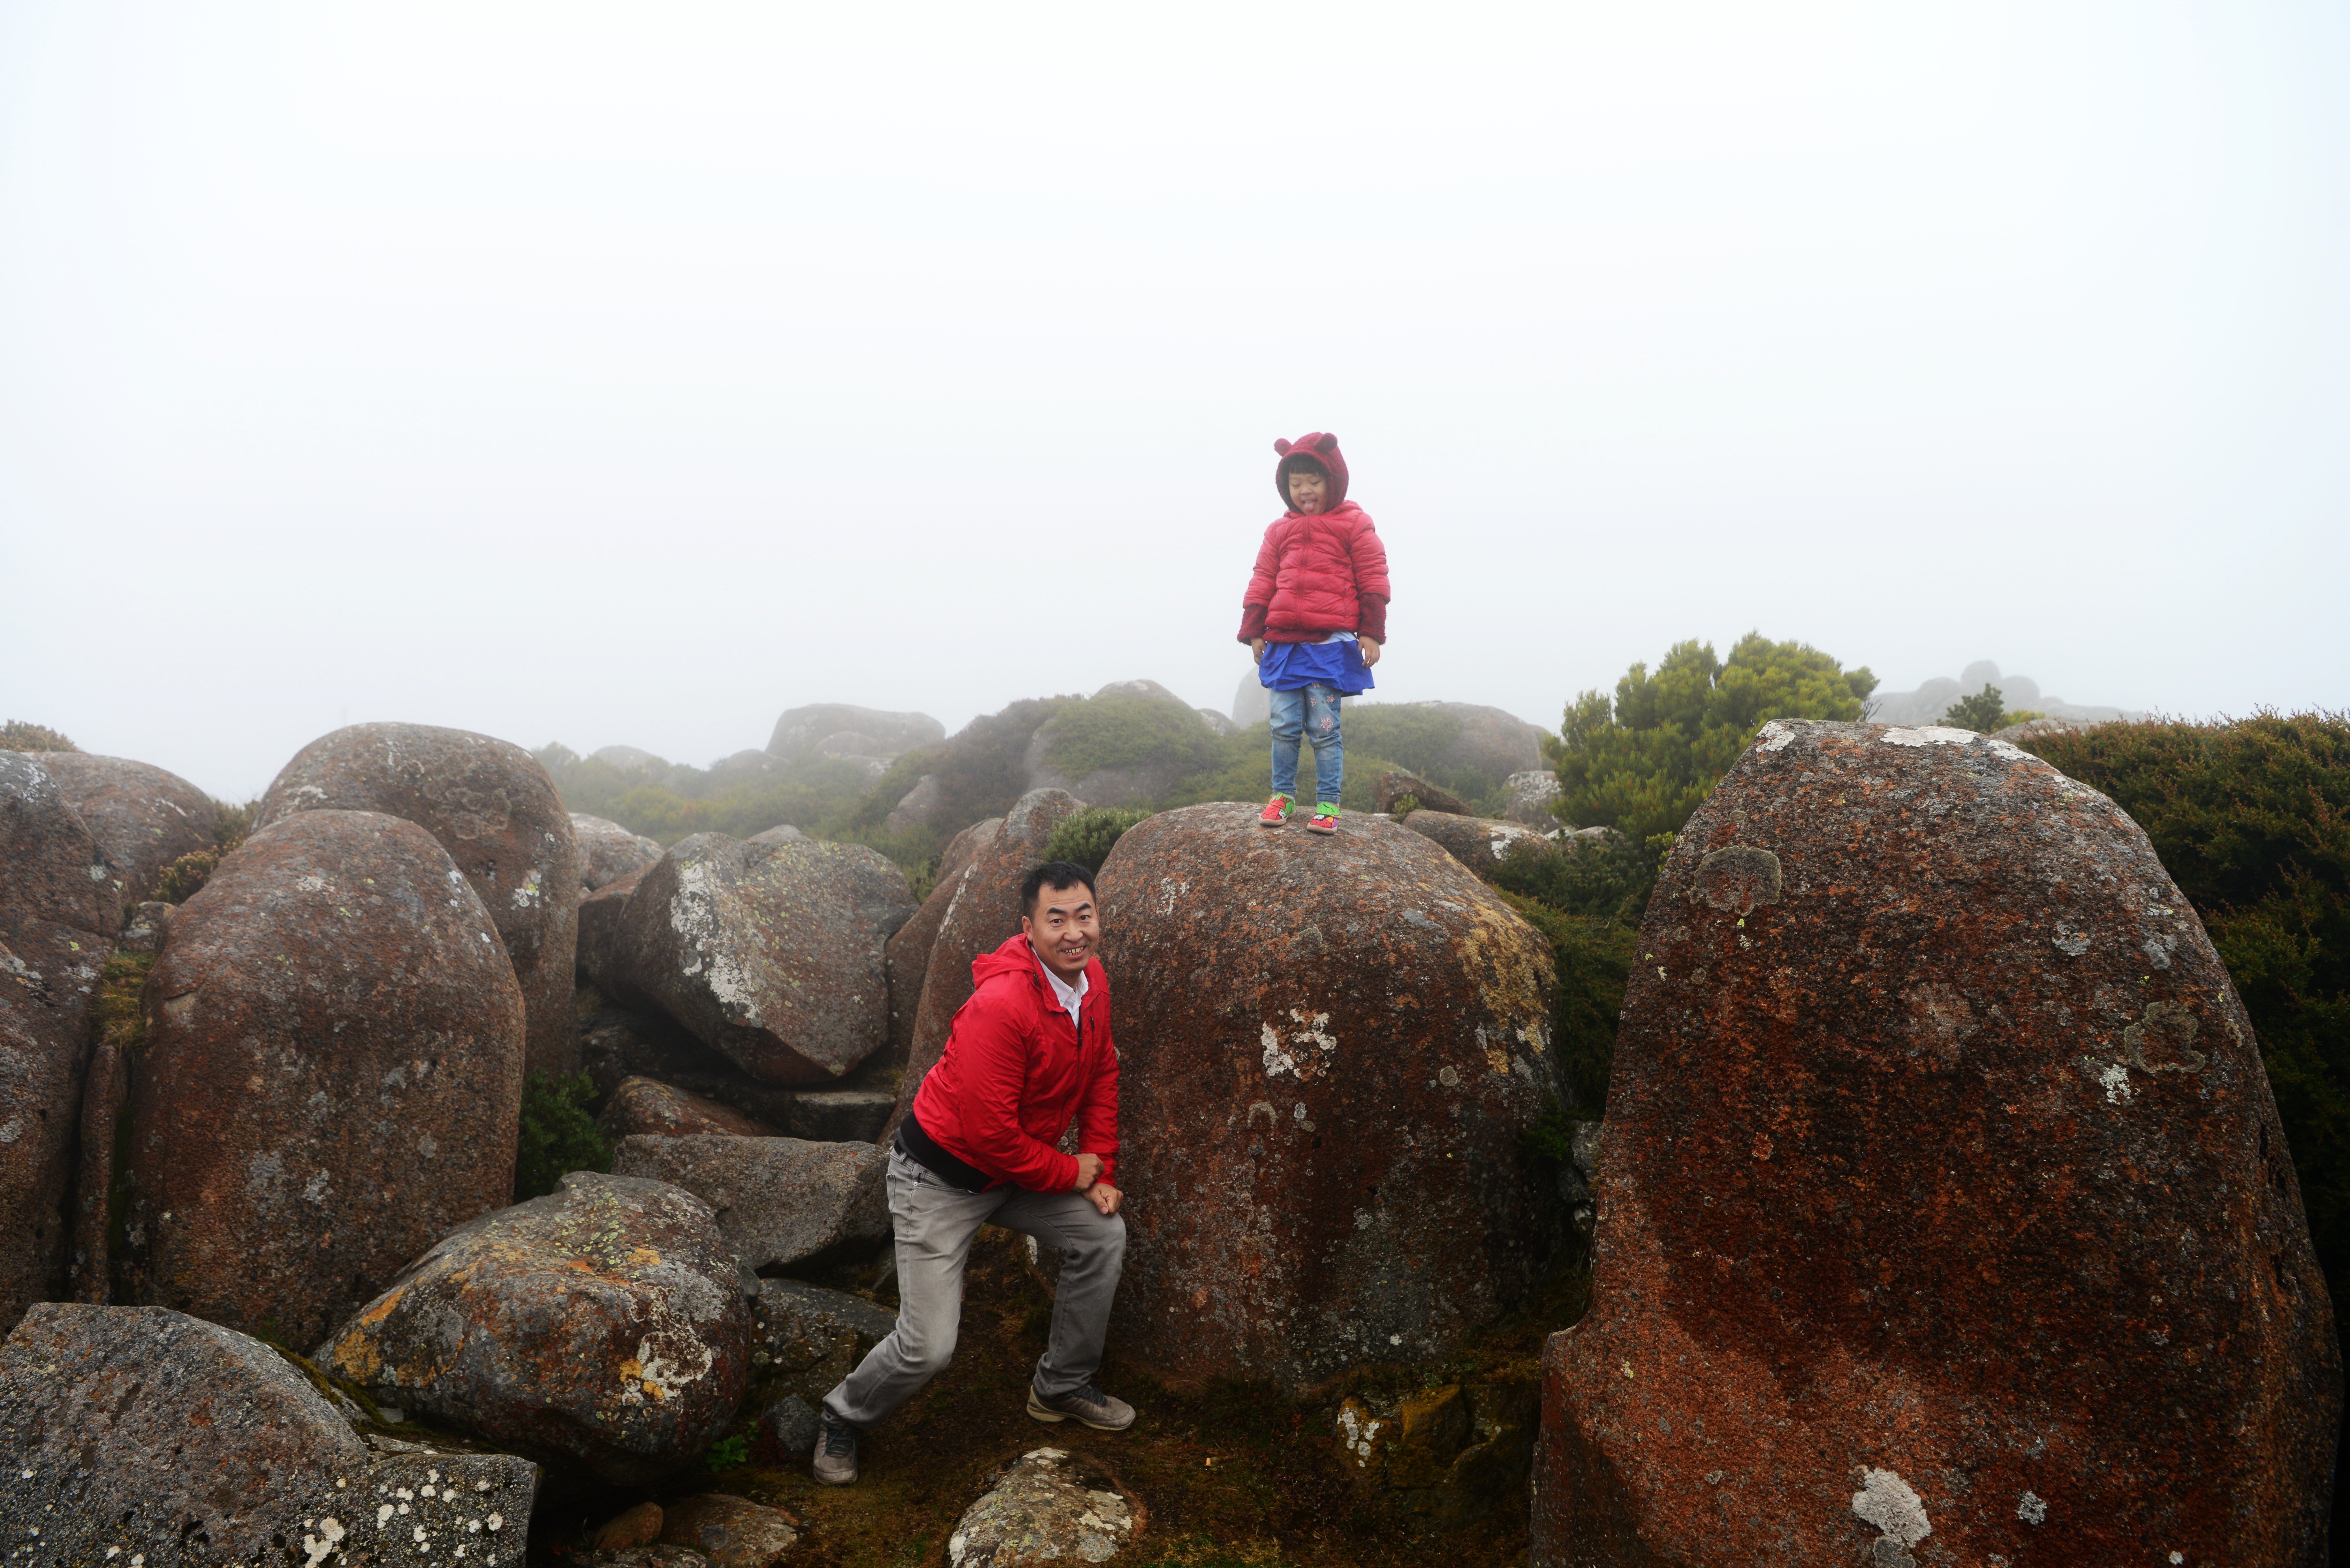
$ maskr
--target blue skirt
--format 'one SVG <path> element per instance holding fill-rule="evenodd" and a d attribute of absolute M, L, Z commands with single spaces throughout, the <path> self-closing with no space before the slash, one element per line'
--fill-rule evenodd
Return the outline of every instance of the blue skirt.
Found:
<path fill-rule="evenodd" d="M 1343 695 L 1354 696 L 1375 686 L 1372 671 L 1363 663 L 1357 638 L 1351 634 L 1336 634 L 1326 641 L 1306 643 L 1269 642 L 1260 666 L 1260 684 L 1271 691 L 1298 690 L 1315 683 L 1329 685 Z"/>

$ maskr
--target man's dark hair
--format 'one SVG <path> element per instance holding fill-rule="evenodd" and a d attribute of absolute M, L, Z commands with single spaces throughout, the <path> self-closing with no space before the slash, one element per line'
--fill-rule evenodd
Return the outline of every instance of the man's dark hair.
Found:
<path fill-rule="evenodd" d="M 1027 873 L 1021 885 L 1020 893 L 1024 915 L 1033 918 L 1036 911 L 1043 890 L 1048 888 L 1057 890 L 1081 885 L 1092 895 L 1095 891 L 1093 874 L 1082 866 L 1068 862 L 1047 862 L 1035 867 Z"/>

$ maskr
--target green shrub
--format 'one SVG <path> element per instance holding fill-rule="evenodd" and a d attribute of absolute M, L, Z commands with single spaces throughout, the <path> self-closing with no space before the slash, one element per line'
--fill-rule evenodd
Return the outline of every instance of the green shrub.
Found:
<path fill-rule="evenodd" d="M 1586 1117 L 1599 1116 L 1604 1109 L 1617 1031 L 1637 940 L 1637 929 L 1613 919 L 1573 914 L 1504 888 L 1503 898 L 1551 943 L 1556 973 L 1553 1012 L 1553 1037 L 1564 1077 L 1567 1108 Z"/>
<path fill-rule="evenodd" d="M 1574 916 L 1611 919 L 1637 930 L 1661 869 L 1661 856 L 1650 849 L 1612 835 L 1596 843 L 1583 839 L 1570 840 L 1555 854 L 1541 857 L 1514 856 L 1495 868 L 1497 885 Z"/>
<path fill-rule="evenodd" d="M 1094 807 L 1066 819 L 1055 827 L 1043 857 L 1046 861 L 1065 861 L 1079 865 L 1097 874 L 1117 841 L 1127 830 L 1153 814 L 1147 808 Z"/>
<path fill-rule="evenodd" d="M 1942 716 L 1941 723 L 1988 734 L 2014 721 L 2004 710 L 2002 693 L 1999 688 L 1986 683 L 1981 691 L 1972 696 L 1963 698 L 1949 706 Z"/>
<path fill-rule="evenodd" d="M 0 750 L 32 753 L 47 752 L 78 752 L 79 748 L 63 734 L 47 727 L 26 722 L 11 720 L 0 725 Z"/>
<path fill-rule="evenodd" d="M 2254 1024 L 2297 1171 L 2314 1241 L 2337 1302 L 2350 1291 L 2350 712 L 2261 713 L 2242 722 L 2117 723 L 2022 738 L 2018 744 L 2113 798 L 2147 833 L 2167 868 L 2199 915 Z"/>
<path fill-rule="evenodd" d="M 213 849 L 192 851 L 175 859 L 159 876 L 153 895 L 156 900 L 175 904 L 182 903 L 201 890 L 223 857 L 224 850 Z"/>
<path fill-rule="evenodd" d="M 1045 759 L 1050 767 L 1073 781 L 1108 768 L 1170 767 L 1185 776 L 1211 770 L 1221 761 L 1218 738 L 1192 710 L 1172 702 L 1118 691 L 1067 705 L 1054 716 Z"/>
<path fill-rule="evenodd" d="M 514 1196 L 516 1202 L 554 1192 L 562 1175 L 582 1170 L 609 1172 L 614 1154 L 614 1143 L 598 1124 L 590 1109 L 597 1094 L 587 1071 L 557 1078 L 542 1068 L 532 1075 L 525 1088 L 521 1110 Z"/>
<path fill-rule="evenodd" d="M 1585 691 L 1567 708 L 1560 736 L 1544 743 L 1563 791 L 1554 811 L 1577 826 L 1610 826 L 1636 842 L 1679 831 L 1766 721 L 1775 718 L 1857 720 L 1877 681 L 1865 667 L 1845 671 L 1832 657 L 1803 643 L 1775 643 L 1752 631 L 1736 645 L 1726 661 L 1693 639 L 1674 646 L 1651 678 L 1645 663 L 1635 664 L 1617 685 L 1614 701 L 1596 690 Z"/>

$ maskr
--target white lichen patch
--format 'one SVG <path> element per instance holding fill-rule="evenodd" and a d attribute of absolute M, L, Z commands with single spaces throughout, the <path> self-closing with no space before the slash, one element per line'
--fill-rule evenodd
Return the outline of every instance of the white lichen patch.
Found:
<path fill-rule="evenodd" d="M 543 898 L 542 875 L 538 869 L 533 867 L 522 884 L 514 890 L 512 897 L 515 907 L 518 909 L 528 909 L 536 906 Z"/>
<path fill-rule="evenodd" d="M 2133 1092 L 2129 1084 L 2127 1068 L 2120 1063 L 2106 1063 L 2099 1071 L 2098 1081 L 2109 1104 L 2126 1105 L 2133 1099 Z"/>
<path fill-rule="evenodd" d="M 2021 1494 L 2016 1511 L 2016 1517 L 2028 1523 L 2037 1525 L 2045 1522 L 2047 1511 L 2047 1503 L 2030 1490 Z"/>
<path fill-rule="evenodd" d="M 1898 1473 L 1872 1467 L 1864 1471 L 1862 1490 L 1852 1496 L 1851 1511 L 1906 1551 L 1929 1533 L 1931 1527 L 1920 1497 Z"/>
<path fill-rule="evenodd" d="M 1301 1009 L 1291 1009 L 1290 1018 L 1298 1027 L 1284 1033 L 1269 1022 L 1261 1025 L 1261 1042 L 1264 1069 L 1269 1078 L 1289 1074 L 1305 1082 L 1318 1075 L 1327 1065 L 1339 1043 L 1328 1030 L 1328 1013 L 1307 1014 Z"/>
<path fill-rule="evenodd" d="M 671 901 L 670 922 L 691 956 L 683 967 L 685 975 L 701 975 L 707 991 L 743 1024 L 756 1024 L 762 1022 L 759 994 L 752 971 L 732 952 L 722 902 L 723 888 L 706 864 L 693 863 L 680 866 L 678 892 Z"/>
<path fill-rule="evenodd" d="M 1756 743 L 1760 750 L 1770 753 L 1776 753 L 1783 750 L 1797 737 L 1797 732 L 1779 721 L 1773 720 L 1764 723 L 1757 733 Z"/>
<path fill-rule="evenodd" d="M 1886 743 L 1908 747 L 1940 745 L 1964 745 L 1980 738 L 1976 732 L 1947 726 L 1931 725 L 1918 727 L 1890 727 L 1878 738 Z"/>

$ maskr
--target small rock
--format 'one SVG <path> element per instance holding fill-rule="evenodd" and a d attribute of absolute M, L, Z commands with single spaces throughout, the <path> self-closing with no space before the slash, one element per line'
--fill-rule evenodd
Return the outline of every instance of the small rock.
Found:
<path fill-rule="evenodd" d="M 890 1089 L 856 1089 L 803 1090 L 795 1096 L 786 1130 L 791 1137 L 816 1142 L 873 1142 L 889 1120 L 896 1105 L 896 1093 Z"/>
<path fill-rule="evenodd" d="M 633 833 L 618 823 L 600 817 L 574 812 L 570 816 L 580 861 L 582 890 L 595 891 L 630 873 L 641 870 L 658 861 L 663 850 L 656 840 Z"/>
<path fill-rule="evenodd" d="M 667 1136 L 713 1134 L 756 1137 L 776 1137 L 776 1131 L 729 1106 L 647 1077 L 632 1076 L 624 1079 L 610 1094 L 598 1123 L 617 1139 L 639 1134 Z"/>
<path fill-rule="evenodd" d="M 1375 810 L 1390 814 L 1398 802 L 1408 796 L 1414 798 L 1421 810 L 1466 815 L 1472 815 L 1468 805 L 1454 794 L 1413 774 L 1399 770 L 1389 770 L 1379 776 L 1374 786 Z"/>
<path fill-rule="evenodd" d="M 1401 826 L 1437 842 L 1482 880 L 1492 882 L 1503 867 L 1517 860 L 1538 860 L 1555 852 L 1555 845 L 1543 829 L 1507 820 L 1482 818 L 1423 808 L 1404 818 Z"/>
<path fill-rule="evenodd" d="M 159 953 L 169 932 L 170 924 L 179 907 L 171 903 L 150 901 L 138 904 L 127 919 L 118 942 L 118 950 L 133 953 Z"/>
<path fill-rule="evenodd" d="M 780 1085 L 830 1083 L 864 1060 L 888 1038 L 888 1006 L 884 946 L 916 909 L 901 871 L 874 850 L 858 845 L 805 842 L 753 845 L 713 833 L 684 839 L 643 874 L 620 914 L 611 950 L 619 993 L 657 1007 L 758 1079 Z"/>
<path fill-rule="evenodd" d="M 811 1454 L 820 1432 L 819 1417 L 810 1402 L 797 1395 L 790 1395 L 767 1406 L 759 1417 L 758 1424 L 762 1437 L 774 1442 L 784 1453 L 796 1458 Z"/>
<path fill-rule="evenodd" d="M 1555 773 L 1548 770 L 1531 770 L 1512 774 L 1504 783 L 1504 818 L 1547 831 L 1557 828 L 1560 821 L 1549 807 L 1563 794 Z"/>
<path fill-rule="evenodd" d="M 442 1417 L 523 1452 L 579 1462 L 608 1481 L 644 1485 L 673 1471 L 706 1450 L 730 1425 L 748 1382 L 748 1312 L 736 1269 L 705 1203 L 690 1194 L 657 1182 L 578 1172 L 563 1177 L 559 1192 L 504 1210 L 451 1231 L 320 1348 L 315 1359 L 380 1398 Z"/>
<path fill-rule="evenodd" d="M 1114 1560 L 1135 1538 L 1138 1511 L 1111 1478 L 1065 1450 L 1045 1447 L 1028 1453 L 992 1475 L 984 1493 L 959 1519 L 947 1546 L 951 1568 L 1027 1568 L 1043 1563 L 1097 1563 Z"/>
<path fill-rule="evenodd" d="M 132 760 L 73 753 L 41 753 L 40 765 L 53 778 L 115 867 L 122 903 L 127 907 L 151 898 L 162 871 L 182 856 L 214 847 L 213 830 L 220 806 L 194 784 L 160 767 Z"/>
<path fill-rule="evenodd" d="M 665 1544 L 687 1547 L 702 1552 L 712 1568 L 770 1568 L 798 1541 L 792 1521 L 782 1512 L 728 1494 L 702 1494 L 673 1502 L 668 1510 L 661 1538 Z"/>
<path fill-rule="evenodd" d="M 794 825 L 785 824 L 773 826 L 752 836 L 746 842 L 756 844 L 807 843 L 815 840 Z"/>
<path fill-rule="evenodd" d="M 757 1397 L 769 1400 L 796 1397 L 815 1406 L 897 1326 L 896 1314 L 858 1296 L 792 1280 L 762 1279 L 752 1303 L 753 1389 Z"/>
<path fill-rule="evenodd" d="M 585 1568 L 708 1568 L 708 1560 L 700 1553 L 688 1548 L 656 1544 L 649 1546 L 587 1552 L 576 1560 Z"/>
<path fill-rule="evenodd" d="M 648 1500 L 608 1521 L 598 1530 L 593 1540 L 593 1548 L 598 1551 L 613 1551 L 653 1545 L 660 1542 L 665 1521 L 664 1511 L 659 1503 Z"/>
<path fill-rule="evenodd" d="M 684 1137 L 634 1136 L 622 1140 L 615 1158 L 615 1174 L 669 1183 L 709 1202 L 726 1244 L 746 1271 L 786 1267 L 817 1258 L 870 1249 L 890 1232 L 884 1182 L 889 1157 L 871 1144 L 814 1143 L 789 1137 L 752 1138 L 706 1134 Z"/>

